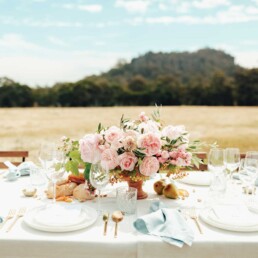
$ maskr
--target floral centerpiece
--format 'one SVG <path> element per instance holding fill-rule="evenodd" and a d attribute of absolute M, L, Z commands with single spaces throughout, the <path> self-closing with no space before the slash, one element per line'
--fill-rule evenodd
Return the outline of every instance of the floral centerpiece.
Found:
<path fill-rule="evenodd" d="M 162 127 L 159 110 L 157 108 L 149 118 L 143 111 L 137 120 L 132 120 L 126 119 L 122 116 L 119 127 L 113 126 L 104 128 L 100 123 L 96 133 L 88 134 L 78 141 L 63 136 L 63 144 L 62 148 L 66 153 L 69 158 L 65 165 L 66 170 L 78 175 L 80 167 L 84 169 L 84 177 L 89 183 L 89 174 L 91 165 L 99 162 L 110 170 L 110 180 L 112 183 L 123 180 L 126 180 L 135 187 L 137 183 L 141 183 L 151 177 L 155 174 L 162 171 L 177 178 L 185 175 L 180 168 L 188 168 L 194 165 L 198 166 L 200 160 L 193 153 L 199 147 L 199 141 L 189 142 L 189 134 L 183 125 L 174 126 L 170 125 Z M 140 185 L 138 194 L 138 198 L 146 198 L 147 195 L 143 192 Z"/>

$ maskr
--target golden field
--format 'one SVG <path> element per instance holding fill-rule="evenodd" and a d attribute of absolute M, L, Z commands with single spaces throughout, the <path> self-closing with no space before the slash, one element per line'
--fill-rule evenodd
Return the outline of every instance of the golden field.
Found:
<path fill-rule="evenodd" d="M 45 141 L 51 141 L 58 142 L 61 136 L 65 135 L 77 139 L 81 138 L 85 133 L 94 132 L 100 122 L 105 126 L 115 125 L 119 126 L 120 117 L 123 113 L 126 118 L 137 118 L 140 111 L 145 111 L 147 115 L 150 115 L 154 107 L 97 107 L 92 108 L 13 108 L 9 109 L 3 108 L 0 109 L 1 124 L 0 129 L 0 150 L 30 150 L 30 160 L 35 160 L 37 156 L 37 152 L 41 143 Z M 258 150 L 258 107 L 206 107 L 172 106 L 174 107 L 160 107 L 161 117 L 164 125 L 169 124 L 175 125 L 180 124 L 184 124 L 191 135 L 191 139 L 198 139 L 210 143 L 217 142 L 220 147 L 239 147 L 242 153 L 248 150 Z"/>

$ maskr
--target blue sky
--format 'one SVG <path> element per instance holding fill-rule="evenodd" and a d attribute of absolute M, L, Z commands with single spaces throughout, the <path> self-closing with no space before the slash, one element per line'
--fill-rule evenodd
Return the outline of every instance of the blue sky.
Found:
<path fill-rule="evenodd" d="M 0 76 L 7 76 L 22 83 L 26 83 L 32 86 L 37 85 L 50 85 L 62 81 L 75 81 L 91 74 L 97 74 L 106 71 L 116 64 L 119 59 L 129 60 L 150 51 L 158 52 L 185 51 L 194 51 L 200 48 L 209 47 L 224 50 L 235 57 L 235 62 L 245 67 L 258 67 L 258 0 L 157 0 L 0 0 Z"/>

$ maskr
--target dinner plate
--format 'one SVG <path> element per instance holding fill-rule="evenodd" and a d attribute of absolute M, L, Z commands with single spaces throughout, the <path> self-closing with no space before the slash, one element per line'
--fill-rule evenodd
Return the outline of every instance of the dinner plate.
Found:
<path fill-rule="evenodd" d="M 201 171 L 190 171 L 187 176 L 183 177 L 182 179 L 178 179 L 178 181 L 182 183 L 194 185 L 201 186 L 209 186 L 211 182 L 211 173 L 207 171 L 199 172 Z"/>
<path fill-rule="evenodd" d="M 199 217 L 206 223 L 212 226 L 216 227 L 220 229 L 231 231 L 240 232 L 257 232 L 258 230 L 258 218 L 257 220 L 257 224 L 248 226 L 244 226 L 228 224 L 221 222 L 215 219 L 212 219 L 211 213 L 214 212 L 210 209 L 205 209 L 199 213 Z"/>
<path fill-rule="evenodd" d="M 93 224 L 97 220 L 98 214 L 96 210 L 88 206 L 83 206 L 78 217 L 74 222 L 70 221 L 69 223 L 60 223 L 55 224 L 51 221 L 47 222 L 47 220 L 40 222 L 39 218 L 37 218 L 41 216 L 42 209 L 44 209 L 43 205 L 42 207 L 37 207 L 32 209 L 28 211 L 24 217 L 24 222 L 29 226 L 32 228 L 42 231 L 51 232 L 65 232 L 74 231 L 88 227 Z"/>

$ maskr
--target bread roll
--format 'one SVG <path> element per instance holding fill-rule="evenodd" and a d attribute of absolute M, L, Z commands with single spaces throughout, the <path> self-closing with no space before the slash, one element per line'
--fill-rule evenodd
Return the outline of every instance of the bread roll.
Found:
<path fill-rule="evenodd" d="M 72 182 L 65 184 L 61 185 L 57 185 L 56 188 L 56 198 L 63 196 L 71 196 L 73 194 L 73 190 L 76 188 L 77 184 L 73 182 Z M 47 197 L 47 198 L 52 199 L 53 197 L 53 188 L 50 184 L 46 193 Z"/>
<path fill-rule="evenodd" d="M 73 195 L 78 201 L 83 202 L 87 200 L 91 200 L 94 199 L 94 195 L 91 195 L 90 191 L 89 190 L 85 188 L 85 184 L 82 184 L 78 185 L 75 189 L 74 187 L 73 194 Z"/>

